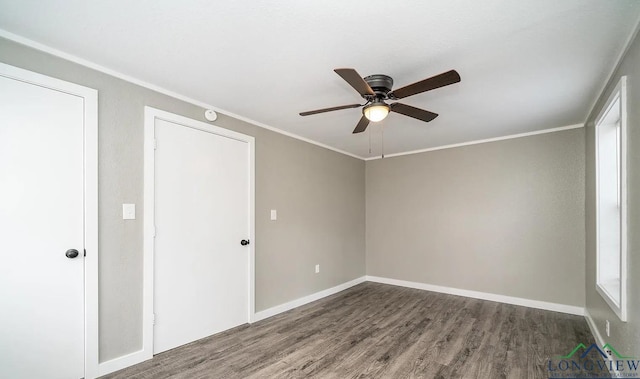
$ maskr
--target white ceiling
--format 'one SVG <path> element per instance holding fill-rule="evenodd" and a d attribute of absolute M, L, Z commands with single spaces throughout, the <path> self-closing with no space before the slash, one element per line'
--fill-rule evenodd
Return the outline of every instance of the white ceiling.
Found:
<path fill-rule="evenodd" d="M 640 0 L 476 0 L 408 1 L 368 0 L 352 1 L 330 0 L 319 1 L 111 0 L 0 0 L 0 28 L 31 40 L 232 113 L 364 158 L 380 155 L 382 147 L 381 134 L 384 125 L 384 154 L 390 154 L 582 123 L 640 18 Z M 338 67 L 353 67 L 363 76 L 380 73 L 392 76 L 397 88 L 454 68 L 461 74 L 462 82 L 402 100 L 402 102 L 441 114 L 428 124 L 395 113 L 379 124 L 370 124 L 368 132 L 355 135 L 351 133 L 361 115 L 358 108 L 305 117 L 297 115 L 302 111 L 360 102 L 362 98 L 332 70 Z"/>

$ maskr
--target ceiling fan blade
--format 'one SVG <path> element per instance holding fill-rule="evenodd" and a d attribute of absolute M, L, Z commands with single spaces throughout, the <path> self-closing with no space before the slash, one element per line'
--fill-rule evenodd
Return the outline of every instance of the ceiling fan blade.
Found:
<path fill-rule="evenodd" d="M 449 71 L 432 77 L 395 90 L 389 93 L 390 98 L 400 99 L 431 90 L 456 83 L 462 81 L 459 75 L 454 69 Z"/>
<path fill-rule="evenodd" d="M 394 103 L 390 105 L 391 111 L 405 115 L 422 121 L 427 122 L 431 121 L 436 118 L 438 114 L 418 108 L 404 104 L 400 103 Z"/>
<path fill-rule="evenodd" d="M 361 104 L 352 104 L 348 105 L 334 107 L 321 109 L 303 112 L 299 113 L 300 116 L 306 116 L 321 113 L 328 112 L 345 109 L 356 108 L 362 106 Z"/>
<path fill-rule="evenodd" d="M 356 127 L 353 131 L 353 134 L 360 133 L 365 131 L 369 123 L 369 120 L 363 115 L 358 123 Z"/>
<path fill-rule="evenodd" d="M 333 70 L 340 76 L 349 84 L 361 95 L 374 95 L 373 91 L 369 85 L 357 72 L 357 71 L 351 68 L 339 68 Z"/>

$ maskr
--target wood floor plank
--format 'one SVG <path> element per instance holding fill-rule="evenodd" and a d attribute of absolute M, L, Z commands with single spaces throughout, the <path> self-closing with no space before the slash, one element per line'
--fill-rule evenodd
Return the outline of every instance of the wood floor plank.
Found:
<path fill-rule="evenodd" d="M 457 378 L 548 378 L 547 363 L 551 357 L 567 353 L 579 343 L 590 344 L 594 342 L 583 317 L 425 291 L 367 282 L 332 296 L 256 323 L 235 328 L 157 355 L 151 360 L 106 376 L 110 379 L 185 378 Z"/>

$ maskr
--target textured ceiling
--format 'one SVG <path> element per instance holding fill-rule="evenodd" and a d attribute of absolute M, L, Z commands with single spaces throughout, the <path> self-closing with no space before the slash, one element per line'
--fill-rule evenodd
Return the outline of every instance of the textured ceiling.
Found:
<path fill-rule="evenodd" d="M 322 143 L 364 158 L 381 154 L 384 129 L 384 154 L 390 154 L 582 123 L 637 24 L 640 14 L 640 1 L 610 0 L 397 1 L 307 1 L 115 0 L 91 1 L 83 0 L 0 0 L 0 29 L 263 124 Z M 338 67 L 353 67 L 363 76 L 380 73 L 392 76 L 397 88 L 454 68 L 463 77 L 460 83 L 408 98 L 402 102 L 441 114 L 433 121 L 427 124 L 395 113 L 358 135 L 350 134 L 361 115 L 358 108 L 305 117 L 297 115 L 301 111 L 360 102 L 360 96 L 332 70 Z"/>

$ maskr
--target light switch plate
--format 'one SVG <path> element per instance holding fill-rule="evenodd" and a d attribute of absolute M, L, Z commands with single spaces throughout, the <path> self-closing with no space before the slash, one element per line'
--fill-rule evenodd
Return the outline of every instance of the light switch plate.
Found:
<path fill-rule="evenodd" d="M 277 210 L 273 209 L 270 212 L 270 219 L 273 221 L 277 220 Z"/>
<path fill-rule="evenodd" d="M 132 220 L 136 218 L 135 215 L 135 204 L 123 204 L 122 208 L 123 214 L 123 219 L 126 220 Z"/>

